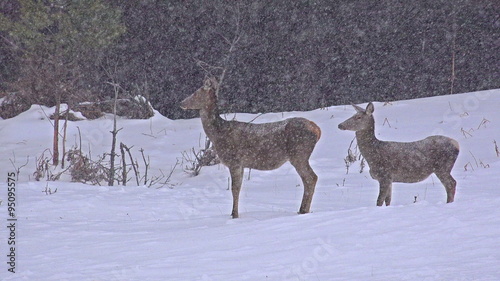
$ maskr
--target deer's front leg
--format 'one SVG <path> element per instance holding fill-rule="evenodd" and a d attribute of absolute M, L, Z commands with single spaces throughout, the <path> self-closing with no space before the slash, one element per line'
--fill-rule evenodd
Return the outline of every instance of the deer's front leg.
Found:
<path fill-rule="evenodd" d="M 392 180 L 388 179 L 380 179 L 379 182 L 379 195 L 377 201 L 377 206 L 383 206 L 384 202 L 386 203 L 386 206 L 389 206 L 391 201 L 392 193 Z"/>
<path fill-rule="evenodd" d="M 237 218 L 239 217 L 238 210 L 238 206 L 239 196 L 241 188 L 243 177 L 243 173 L 244 169 L 241 167 L 232 167 L 228 169 L 230 169 L 231 181 L 231 188 L 232 192 L 233 200 L 232 219 Z"/>

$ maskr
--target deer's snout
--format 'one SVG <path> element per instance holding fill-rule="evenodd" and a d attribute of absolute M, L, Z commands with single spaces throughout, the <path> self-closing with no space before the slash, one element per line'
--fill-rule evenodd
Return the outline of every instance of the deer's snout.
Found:
<path fill-rule="evenodd" d="M 183 110 L 187 110 L 188 109 L 187 98 L 185 99 L 182 101 L 181 100 L 180 106 Z"/>
<path fill-rule="evenodd" d="M 342 130 L 346 130 L 345 125 L 342 123 L 341 122 L 338 126 L 339 129 Z"/>

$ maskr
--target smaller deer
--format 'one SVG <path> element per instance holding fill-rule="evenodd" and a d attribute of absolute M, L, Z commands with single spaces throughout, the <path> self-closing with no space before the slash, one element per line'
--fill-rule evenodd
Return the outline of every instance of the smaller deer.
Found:
<path fill-rule="evenodd" d="M 310 213 L 310 207 L 315 188 L 317 177 L 309 163 L 310 156 L 321 135 L 321 130 L 315 123 L 303 118 L 293 118 L 271 123 L 256 124 L 234 121 L 226 121 L 220 117 L 218 109 L 216 92 L 219 86 L 215 78 L 210 78 L 205 81 L 203 86 L 181 102 L 181 108 L 186 109 L 195 109 L 200 110 L 200 116 L 205 133 L 212 142 L 221 162 L 229 168 L 231 179 L 233 201 L 232 218 L 238 218 L 238 207 L 239 195 L 242 183 L 244 167 L 260 170 L 273 170 L 278 168 L 288 161 L 293 165 L 303 181 L 304 191 L 302 202 L 299 210 L 299 214 Z"/>
<path fill-rule="evenodd" d="M 358 113 L 337 126 L 341 130 L 350 130 L 356 132 L 356 137 L 359 148 L 362 155 L 366 160 L 370 168 L 370 173 L 371 177 L 379 182 L 380 189 L 377 201 L 377 206 L 382 206 L 384 202 L 389 207 L 391 200 L 392 186 L 392 182 L 413 183 L 422 181 L 433 173 L 437 176 L 444 186 L 447 193 L 447 203 L 453 202 L 456 189 L 456 181 L 450 174 L 459 153 L 459 143 L 453 139 L 443 136 L 431 136 L 419 141 L 411 142 L 397 142 L 381 141 L 376 138 L 374 130 L 375 124 L 373 115 L 374 107 L 370 102 L 365 109 L 355 105 L 352 105 Z"/>

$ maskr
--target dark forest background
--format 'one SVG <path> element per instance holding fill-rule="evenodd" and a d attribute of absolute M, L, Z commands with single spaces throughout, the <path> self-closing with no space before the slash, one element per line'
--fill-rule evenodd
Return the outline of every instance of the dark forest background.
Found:
<path fill-rule="evenodd" d="M 365 1 L 292 1 L 286 0 L 264 1 L 148 1 L 102 0 L 108 10 L 119 11 L 113 15 L 125 27 L 121 35 L 105 48 L 97 48 L 91 52 L 80 52 L 75 62 L 80 66 L 72 72 L 71 95 L 62 95 L 62 102 L 71 103 L 111 99 L 114 92 L 107 82 L 117 83 L 131 96 L 140 94 L 148 98 L 154 107 L 169 118 L 186 118 L 196 116 L 196 112 L 184 112 L 179 107 L 179 102 L 200 87 L 209 69 L 216 76 L 220 75 L 223 67 L 227 69 L 220 93 L 220 103 L 223 111 L 240 112 L 258 112 L 306 110 L 333 105 L 374 101 L 387 101 L 500 88 L 500 6 L 498 1 L 465 0 Z M 21 92 L 32 97 L 31 101 L 53 106 L 55 102 L 37 87 L 20 89 L 19 77 L 24 76 L 22 52 L 12 46 L 8 31 L 0 31 L 0 91 L 4 94 Z M 0 0 L 0 13 L 14 22 L 20 18 L 20 0 Z M 70 5 L 72 1 L 40 1 L 50 6 L 55 2 Z M 239 38 L 232 52 L 228 41 Z M 53 26 L 50 32 L 59 32 Z M 49 79 L 42 83 L 55 83 Z"/>

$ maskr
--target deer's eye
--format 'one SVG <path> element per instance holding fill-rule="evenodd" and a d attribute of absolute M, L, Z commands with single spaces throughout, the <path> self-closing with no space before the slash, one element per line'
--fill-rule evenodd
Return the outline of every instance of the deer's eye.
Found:
<path fill-rule="evenodd" d="M 357 116 L 356 119 L 359 120 L 363 118 L 361 116 Z"/>

